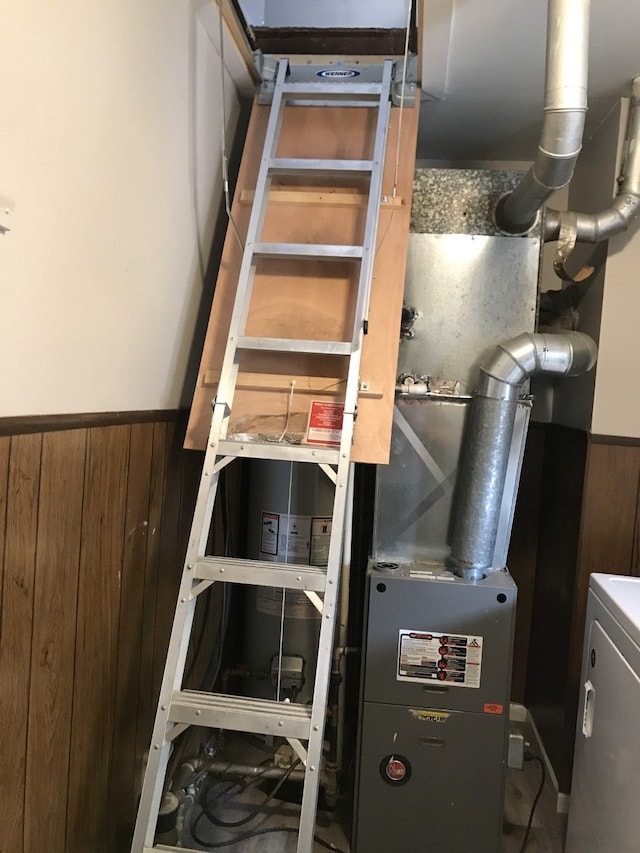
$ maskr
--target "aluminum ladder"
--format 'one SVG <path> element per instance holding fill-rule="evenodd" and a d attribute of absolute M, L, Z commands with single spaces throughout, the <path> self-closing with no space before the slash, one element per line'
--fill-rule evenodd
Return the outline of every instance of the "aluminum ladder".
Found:
<path fill-rule="evenodd" d="M 285 58 L 279 63 L 229 331 L 186 556 L 133 839 L 130 853 L 149 853 L 153 850 L 186 850 L 153 843 L 172 740 L 192 725 L 285 737 L 306 767 L 296 853 L 312 853 L 320 772 L 341 567 L 348 478 L 358 394 L 362 341 L 366 331 L 390 109 L 390 96 L 393 62 L 385 61 L 379 83 L 330 80 L 297 83 L 286 81 L 290 65 Z M 312 706 L 181 689 L 197 596 L 215 581 L 303 591 L 322 614 Z M 237 457 L 317 463 L 336 485 L 327 567 L 205 556 L 220 471 Z M 330 355 L 349 359 L 340 447 L 328 447 L 240 441 L 227 436 L 241 353 L 247 350 Z M 327 262 L 347 260 L 360 265 L 352 339 L 348 341 L 296 340 L 246 336 L 245 332 L 257 260 L 273 257 Z M 260 242 L 272 176 L 283 174 L 297 176 L 369 176 L 369 191 L 362 245 L 289 244 Z M 284 108 L 298 104 L 318 106 L 359 106 L 378 110 L 372 160 L 328 160 L 276 157 Z"/>

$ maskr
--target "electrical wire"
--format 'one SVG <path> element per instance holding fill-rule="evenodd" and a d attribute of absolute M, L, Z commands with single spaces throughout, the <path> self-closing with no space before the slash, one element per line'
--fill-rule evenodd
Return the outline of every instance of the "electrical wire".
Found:
<path fill-rule="evenodd" d="M 278 440 L 278 444 L 282 442 L 288 430 L 291 412 L 296 380 L 291 380 L 291 385 L 286 414 L 286 418 L 284 427 L 283 431 Z"/>
<path fill-rule="evenodd" d="M 392 198 L 396 199 L 397 193 L 397 187 L 400 157 L 400 150 L 402 127 L 402 121 L 404 110 L 404 96 L 409 48 L 409 42 L 411 19 L 413 0 L 409 0 L 407 14 L 407 24 L 405 37 L 404 58 L 401 93 L 400 100 L 400 108 L 397 145 L 396 158 L 394 169 L 394 178 L 392 192 Z"/>
<path fill-rule="evenodd" d="M 219 18 L 219 28 L 221 75 L 221 102 L 222 110 L 221 133 L 222 163 L 222 172 L 225 203 L 225 209 L 228 219 L 241 252 L 244 253 L 244 245 L 232 214 L 230 199 L 228 173 L 227 140 L 226 142 L 226 118 L 227 114 L 226 103 L 225 83 L 224 32 L 222 5 L 221 0 L 218 1 Z"/>
<path fill-rule="evenodd" d="M 268 804 L 273 800 L 280 789 L 288 779 L 293 771 L 301 762 L 299 758 L 291 765 L 277 782 L 273 789 L 261 803 L 257 806 L 246 816 L 235 821 L 226 821 L 220 818 L 211 812 L 209 805 L 205 803 L 202 814 L 206 815 L 210 822 L 219 827 L 227 829 L 231 829 L 246 825 L 260 815 Z M 265 772 L 269 768 L 265 768 Z"/>
<path fill-rule="evenodd" d="M 284 637 L 284 629 L 286 610 L 286 589 L 282 588 L 282 594 L 279 641 L 276 700 L 280 702 L 282 666 Z M 287 523 L 285 539 L 285 551 L 284 560 L 285 564 L 289 562 L 289 544 L 291 520 L 292 494 L 293 468 L 293 461 L 290 462 L 289 477 L 287 517 Z"/>
<path fill-rule="evenodd" d="M 205 597 L 205 608 L 199 628 L 198 634 L 190 661 L 183 678 L 183 683 L 188 682 L 192 675 L 201 652 L 205 634 L 208 625 L 211 607 L 211 586 L 202 593 Z"/>
<path fill-rule="evenodd" d="M 233 781 L 231 787 L 217 793 L 192 823 L 191 833 L 192 839 L 201 846 L 209 850 L 227 847 L 267 834 L 286 833 L 298 833 L 298 827 L 269 827 L 257 829 L 220 842 L 208 842 L 198 836 L 197 827 L 201 819 L 205 816 L 215 825 L 228 828 L 244 824 L 255 818 L 275 796 L 277 792 L 292 772 L 300 763 L 299 758 L 286 772 L 276 785 L 271 793 L 252 815 L 245 818 L 238 822 L 228 823 L 218 820 L 213 820 L 210 811 L 210 805 L 237 786 L 244 790 L 252 785 L 261 778 L 261 774 L 243 785 Z M 340 853 L 348 853 L 336 845 L 323 839 L 319 835 L 314 835 L 314 841 L 322 847 Z M 263 772 L 267 771 L 271 765 L 268 765 Z"/>
<path fill-rule="evenodd" d="M 203 847 L 209 850 L 218 849 L 231 846 L 254 838 L 262 835 L 280 833 L 298 833 L 298 827 L 267 827 L 239 835 L 233 838 L 218 842 L 205 842 L 193 836 L 195 841 Z M 336 845 L 323 839 L 319 835 L 314 835 L 314 841 L 322 847 L 337 853 L 348 853 Z"/>
<path fill-rule="evenodd" d="M 534 817 L 535 811 L 545 786 L 546 776 L 546 769 L 543 761 L 539 756 L 531 754 L 526 754 L 524 760 L 532 761 L 536 761 L 540 764 L 541 772 L 541 777 L 539 786 L 537 792 L 533 801 L 525 833 L 519 853 L 524 853 L 528 843 Z"/>

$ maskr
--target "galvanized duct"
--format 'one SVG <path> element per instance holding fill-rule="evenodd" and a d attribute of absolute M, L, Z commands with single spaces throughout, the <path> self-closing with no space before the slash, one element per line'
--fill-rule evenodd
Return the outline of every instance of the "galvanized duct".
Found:
<path fill-rule="evenodd" d="M 581 148 L 587 103 L 589 24 L 589 0 L 548 0 L 547 48 L 544 121 L 536 159 L 532 167 L 512 193 L 501 202 L 496 211 L 496 220 L 499 227 L 508 234 L 524 234 L 534 224 L 537 212 L 553 192 L 569 183 Z"/>
<path fill-rule="evenodd" d="M 531 376 L 537 374 L 564 375 L 579 375 L 591 369 L 595 363 L 597 351 L 594 341 L 587 335 L 577 332 L 569 332 L 562 334 L 523 334 L 500 346 L 480 370 L 480 381 L 471 406 L 470 421 L 458 481 L 458 493 L 450 562 L 457 574 L 471 580 L 480 580 L 488 570 L 504 568 L 493 564 L 500 512 L 519 393 L 522 385 Z"/>
<path fill-rule="evenodd" d="M 632 82 L 632 95 L 626 139 L 624 161 L 617 194 L 609 207 L 598 213 L 589 214 L 581 213 L 569 213 L 548 209 L 546 214 L 544 238 L 546 242 L 559 239 L 561 225 L 566 224 L 572 216 L 571 227 L 576 230 L 575 239 L 579 242 L 597 243 L 625 230 L 640 210 L 640 76 L 636 76 Z"/>

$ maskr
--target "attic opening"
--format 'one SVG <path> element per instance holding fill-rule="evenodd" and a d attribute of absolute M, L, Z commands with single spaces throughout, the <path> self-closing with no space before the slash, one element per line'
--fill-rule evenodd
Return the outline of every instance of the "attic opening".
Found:
<path fill-rule="evenodd" d="M 402 55 L 405 48 L 407 5 L 376 2 L 368 3 L 334 0 L 321 4 L 302 4 L 286 0 L 229 0 L 244 27 L 250 45 L 265 54 L 302 55 Z M 412 54 L 418 51 L 416 7 L 411 2 L 409 48 Z"/>

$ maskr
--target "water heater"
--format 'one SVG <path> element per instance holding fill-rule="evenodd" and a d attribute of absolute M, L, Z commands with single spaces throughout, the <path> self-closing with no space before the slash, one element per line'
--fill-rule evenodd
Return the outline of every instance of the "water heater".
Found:
<path fill-rule="evenodd" d="M 333 485 L 318 466 L 301 463 L 264 460 L 252 460 L 249 473 L 248 558 L 268 561 L 323 566 L 327 564 L 334 495 Z M 261 587 L 249 587 L 246 594 L 243 662 L 256 677 L 247 678 L 247 693 L 260 698 L 288 698 L 303 703 L 312 699 L 321 615 L 303 592 Z M 282 656 L 282 671 L 279 679 L 275 671 Z"/>

